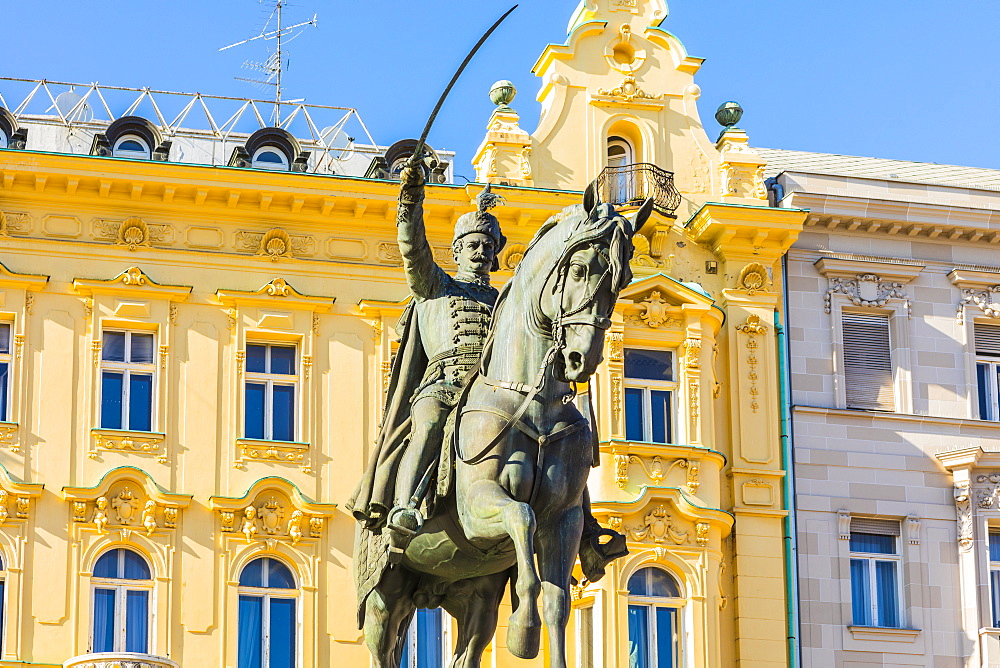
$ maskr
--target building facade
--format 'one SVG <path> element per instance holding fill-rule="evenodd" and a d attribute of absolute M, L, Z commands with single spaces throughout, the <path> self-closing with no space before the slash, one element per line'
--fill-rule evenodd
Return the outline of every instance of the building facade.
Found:
<path fill-rule="evenodd" d="M 1000 593 L 994 573 L 1000 540 L 996 490 L 1000 426 L 997 421 L 997 367 L 1000 321 L 996 303 L 1000 273 L 997 250 L 1000 171 L 843 156 L 760 150 L 775 177 L 774 195 L 780 205 L 811 210 L 805 229 L 787 255 L 788 310 L 802 627 L 802 665 L 986 667 L 1000 665 L 997 631 Z"/>
<path fill-rule="evenodd" d="M 57 114 L 0 111 L 0 442 L 0 548 L 3 617 L 0 665 L 91 666 L 122 659 L 151 667 L 369 665 L 357 622 L 352 575 L 354 519 L 343 509 L 371 454 L 406 292 L 395 236 L 397 173 L 411 140 L 387 148 L 339 139 L 338 120 L 291 131 L 313 108 L 290 104 L 276 120 L 269 110 L 199 129 L 187 114 L 172 122 L 142 96 L 95 119 L 100 87 L 56 105 Z M 565 43 L 546 47 L 534 70 L 541 82 L 542 119 L 530 134 L 511 105 L 516 91 L 501 83 L 490 93 L 497 104 L 474 162 L 479 183 L 453 185 L 447 154 L 430 155 L 425 209 L 429 237 L 439 264 L 451 270 L 451 228 L 488 181 L 507 201 L 497 212 L 508 238 L 497 282 L 508 280 L 540 225 L 580 199 L 587 184 L 597 178 L 602 198 L 627 211 L 652 196 L 657 210 L 635 238 L 634 282 L 622 292 L 606 341 L 605 360 L 588 386 L 603 455 L 589 482 L 598 520 L 626 534 L 630 551 L 601 581 L 575 587 L 572 643 L 575 666 L 785 666 L 795 653 L 787 433 L 782 406 L 782 257 L 797 239 L 808 214 L 795 206 L 769 207 L 763 154 L 752 149 L 733 109 L 719 115 L 726 127 L 714 142 L 700 122 L 695 75 L 701 65 L 666 28 L 664 0 L 587 0 L 573 13 Z M 435 668 L 446 661 L 454 624 L 438 610 L 419 611 L 407 640 L 406 668 Z M 489 651 L 488 666 L 513 666 L 501 628 Z"/>

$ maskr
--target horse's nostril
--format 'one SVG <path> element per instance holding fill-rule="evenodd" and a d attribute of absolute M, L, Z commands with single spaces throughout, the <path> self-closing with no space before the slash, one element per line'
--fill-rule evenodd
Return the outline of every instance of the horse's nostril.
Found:
<path fill-rule="evenodd" d="M 569 360 L 572 366 L 575 367 L 582 365 L 583 359 L 583 355 L 579 352 L 575 351 L 570 353 Z"/>

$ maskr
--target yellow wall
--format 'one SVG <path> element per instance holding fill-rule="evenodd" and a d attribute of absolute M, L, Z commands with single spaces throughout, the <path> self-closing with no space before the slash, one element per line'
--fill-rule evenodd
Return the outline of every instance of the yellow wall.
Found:
<path fill-rule="evenodd" d="M 0 549 L 8 571 L 3 660 L 57 664 L 88 651 L 92 562 L 103 549 L 123 544 L 147 555 L 155 570 L 153 652 L 188 666 L 236 666 L 237 573 L 254 555 L 275 555 L 294 569 L 300 584 L 302 665 L 368 665 L 356 623 L 352 576 L 353 520 L 342 509 L 371 452 L 400 301 L 407 296 L 395 240 L 395 184 L 368 180 L 2 150 L 0 157 L 0 262 L 0 319 L 14 324 L 11 424 L 0 425 L 0 480 L 9 514 L 0 524 Z M 638 568 L 654 564 L 674 574 L 686 597 L 681 613 L 685 666 L 786 666 L 782 486 L 774 318 L 782 283 L 780 258 L 801 230 L 803 212 L 767 209 L 757 159 L 741 131 L 730 131 L 713 145 L 697 119 L 695 73 L 701 64 L 657 24 L 666 13 L 662 1 L 597 0 L 586 5 L 565 46 L 549 46 L 538 63 L 545 114 L 534 134 L 507 132 L 508 145 L 484 144 L 476 163 L 484 180 L 517 184 L 500 189 L 508 203 L 497 212 L 510 240 L 497 283 L 505 282 L 534 231 L 552 214 L 580 200 L 579 191 L 604 168 L 607 133 L 632 133 L 642 159 L 674 172 L 685 200 L 676 219 L 656 213 L 637 239 L 636 282 L 623 293 L 607 340 L 606 359 L 590 386 L 599 418 L 602 464 L 591 476 L 594 510 L 603 523 L 628 533 L 631 555 L 615 564 L 603 581 L 574 591 L 577 609 L 594 604 L 599 666 L 627 666 L 627 578 Z M 106 327 L 153 331 L 157 336 L 157 421 L 154 434 L 98 431 L 97 346 Z M 300 443 L 289 445 L 243 441 L 242 388 L 247 341 L 293 342 L 299 347 Z M 676 352 L 679 442 L 664 446 L 627 442 L 623 425 L 623 349 L 630 346 L 667 348 Z M 482 186 L 430 186 L 426 206 L 431 240 L 441 261 L 450 264 L 451 227 Z M 96 521 L 99 499 L 120 500 L 126 486 L 140 508 L 152 500 L 155 525 L 148 533 L 137 515 L 126 525 L 112 508 L 106 528 Z M 243 508 L 263 508 L 274 499 L 282 514 L 270 533 L 262 516 L 249 540 L 243 532 Z M 608 61 L 628 32 L 640 61 L 629 75 Z M 518 157 L 498 161 L 495 175 L 483 161 L 494 148 Z M 499 644 L 490 650 L 491 666 L 515 665 Z M 631 75 L 645 96 L 618 87 Z"/>

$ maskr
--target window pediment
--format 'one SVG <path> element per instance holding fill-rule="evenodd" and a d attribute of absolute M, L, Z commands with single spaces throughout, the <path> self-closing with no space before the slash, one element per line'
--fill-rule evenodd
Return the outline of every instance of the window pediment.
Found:
<path fill-rule="evenodd" d="M 222 533 L 230 538 L 252 543 L 263 541 L 272 547 L 279 541 L 297 545 L 300 541 L 313 542 L 321 538 L 325 523 L 336 511 L 336 504 L 323 504 L 313 502 L 304 496 L 298 488 L 284 479 L 272 477 L 257 481 L 242 497 L 229 497 L 213 496 L 210 500 L 210 508 L 219 513 Z"/>
<path fill-rule="evenodd" d="M 186 301 L 192 292 L 192 287 L 185 286 L 162 285 L 157 283 L 146 274 L 139 267 L 130 267 L 115 277 L 109 280 L 82 279 L 78 278 L 73 281 L 74 290 L 83 296 L 106 295 L 126 295 L 178 302 Z"/>
<path fill-rule="evenodd" d="M 255 291 L 219 290 L 216 294 L 217 299 L 225 306 L 233 307 L 254 306 L 269 308 L 279 308 L 297 310 L 306 310 L 321 313 L 325 313 L 331 310 L 336 298 L 306 295 L 299 292 L 283 278 L 276 278 Z"/>
<path fill-rule="evenodd" d="M 49 277 L 44 275 L 22 274 L 13 272 L 0 262 L 0 289 L 19 289 L 29 291 L 41 291 L 49 281 Z"/>
<path fill-rule="evenodd" d="M 143 470 L 133 467 L 121 467 L 108 472 L 94 487 L 63 487 L 63 496 L 71 505 L 72 520 L 76 525 L 90 528 L 101 534 L 118 531 L 126 541 L 132 532 L 141 532 L 148 536 L 174 530 L 178 524 L 180 512 L 190 505 L 193 496 L 166 492 Z"/>

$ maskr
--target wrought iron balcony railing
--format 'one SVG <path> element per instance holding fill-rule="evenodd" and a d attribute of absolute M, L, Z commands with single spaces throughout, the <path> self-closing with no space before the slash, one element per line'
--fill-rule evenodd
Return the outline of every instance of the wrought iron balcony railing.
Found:
<path fill-rule="evenodd" d="M 622 207 L 640 205 L 648 198 L 653 197 L 656 210 L 667 216 L 675 217 L 675 213 L 681 202 L 681 197 L 674 183 L 674 174 L 649 163 L 639 163 L 605 168 L 598 177 L 598 183 L 601 201 Z"/>

